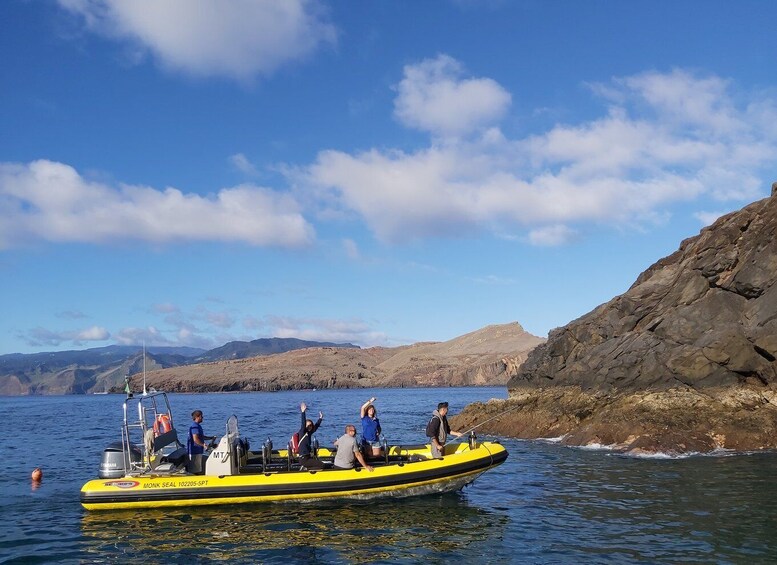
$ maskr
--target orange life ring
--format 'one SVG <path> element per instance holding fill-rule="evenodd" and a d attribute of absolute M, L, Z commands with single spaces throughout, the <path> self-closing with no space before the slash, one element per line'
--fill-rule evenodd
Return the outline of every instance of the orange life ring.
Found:
<path fill-rule="evenodd" d="M 158 414 L 153 426 L 154 433 L 155 437 L 157 437 L 172 430 L 172 425 L 171 420 L 169 415 L 165 413 L 166 414 Z"/>

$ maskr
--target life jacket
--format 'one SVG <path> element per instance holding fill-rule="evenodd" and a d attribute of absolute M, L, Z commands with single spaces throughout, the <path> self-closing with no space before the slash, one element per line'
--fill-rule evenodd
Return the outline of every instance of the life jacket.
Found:
<path fill-rule="evenodd" d="M 172 425 L 171 420 L 169 415 L 165 413 L 166 414 L 159 414 L 154 422 L 153 428 L 154 434 L 157 437 L 163 434 L 172 430 Z"/>

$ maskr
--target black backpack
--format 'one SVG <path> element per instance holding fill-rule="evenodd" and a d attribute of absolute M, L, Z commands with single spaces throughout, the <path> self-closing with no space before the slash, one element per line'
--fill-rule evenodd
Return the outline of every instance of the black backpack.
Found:
<path fill-rule="evenodd" d="M 435 437 L 437 433 L 435 430 L 435 426 L 434 424 L 435 420 L 439 419 L 435 416 L 433 416 L 430 420 L 426 427 L 426 436 L 430 438 L 431 438 Z"/>

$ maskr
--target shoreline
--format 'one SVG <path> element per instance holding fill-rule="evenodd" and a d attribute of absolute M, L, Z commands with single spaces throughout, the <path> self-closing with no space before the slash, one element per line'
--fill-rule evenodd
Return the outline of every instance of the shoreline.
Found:
<path fill-rule="evenodd" d="M 777 449 L 777 392 L 772 387 L 742 386 L 734 388 L 698 390 L 682 387 L 626 393 L 587 391 L 575 386 L 559 386 L 540 389 L 511 389 L 508 400 L 495 399 L 485 403 L 473 403 L 451 419 L 451 426 L 461 431 L 484 423 L 477 429 L 482 433 L 514 438 L 536 440 L 551 438 L 554 443 L 572 447 L 606 448 L 612 452 L 635 455 L 649 455 L 661 453 L 673 456 L 693 453 L 706 454 L 719 450 L 746 453 Z"/>

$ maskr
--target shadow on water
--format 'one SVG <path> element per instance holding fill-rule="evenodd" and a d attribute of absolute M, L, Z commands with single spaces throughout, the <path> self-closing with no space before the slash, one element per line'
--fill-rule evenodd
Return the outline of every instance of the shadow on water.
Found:
<path fill-rule="evenodd" d="M 470 505 L 462 494 L 452 494 L 390 501 L 355 503 L 264 504 L 224 507 L 84 513 L 81 523 L 83 557 L 91 561 L 133 561 L 162 559 L 167 562 L 189 563 L 193 561 L 346 563 L 442 561 L 453 556 L 478 555 L 477 548 L 499 543 L 504 534 L 505 517 Z"/>

